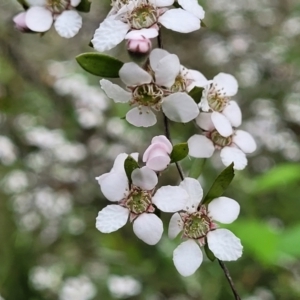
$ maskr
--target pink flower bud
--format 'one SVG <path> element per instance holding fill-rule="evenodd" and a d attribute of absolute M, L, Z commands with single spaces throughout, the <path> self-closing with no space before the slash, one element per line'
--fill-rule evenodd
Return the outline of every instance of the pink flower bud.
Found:
<path fill-rule="evenodd" d="M 127 50 L 134 53 L 139 54 L 145 54 L 149 53 L 152 47 L 152 44 L 149 38 L 141 37 L 137 39 L 129 39 L 127 42 Z"/>
<path fill-rule="evenodd" d="M 173 148 L 171 143 L 170 142 L 165 136 L 161 135 L 157 136 L 152 139 L 151 144 L 146 150 L 143 156 L 143 162 L 145 162 L 147 167 L 155 171 L 161 171 L 167 168 L 167 167 L 170 162 L 170 152 L 171 154 Z"/>
<path fill-rule="evenodd" d="M 26 32 L 30 31 L 26 24 L 25 17 L 26 19 L 26 12 L 22 12 L 18 14 L 13 18 L 13 22 L 15 23 L 15 27 L 20 31 L 22 32 Z"/>

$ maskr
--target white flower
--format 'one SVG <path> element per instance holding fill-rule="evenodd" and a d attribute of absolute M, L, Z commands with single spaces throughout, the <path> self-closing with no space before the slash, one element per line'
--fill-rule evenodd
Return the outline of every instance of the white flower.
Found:
<path fill-rule="evenodd" d="M 224 73 L 220 73 L 213 78 L 213 80 L 207 80 L 199 71 L 194 71 L 193 75 L 198 79 L 195 83 L 196 86 L 204 87 L 201 100 L 199 104 L 201 111 L 207 112 L 211 112 L 212 121 L 214 125 L 220 133 L 224 136 L 228 136 L 232 134 L 232 126 L 237 127 L 241 125 L 242 117 L 241 111 L 238 105 L 235 101 L 230 101 L 231 97 L 237 93 L 238 88 L 238 84 L 236 79 L 232 75 Z"/>
<path fill-rule="evenodd" d="M 74 9 L 82 0 L 26 0 L 30 8 L 26 11 L 25 22 L 26 27 L 35 32 L 45 32 L 49 30 L 54 22 L 54 26 L 59 35 L 65 38 L 69 38 L 73 37 L 77 34 L 80 29 L 82 25 L 82 19 L 80 15 Z"/>
<path fill-rule="evenodd" d="M 247 164 L 247 159 L 245 153 L 253 153 L 256 149 L 256 143 L 252 136 L 248 132 L 241 130 L 234 130 L 230 136 L 225 137 L 217 130 L 216 130 L 212 121 L 211 113 L 200 113 L 196 120 L 199 127 L 206 131 L 204 135 L 198 135 L 196 134 L 189 138 L 188 143 L 190 156 L 200 158 L 207 158 L 212 156 L 215 149 L 221 150 L 220 154 L 222 162 L 226 166 L 230 165 L 233 161 L 235 169 L 240 170 L 244 169 Z"/>
<path fill-rule="evenodd" d="M 150 64 L 147 69 L 151 69 L 149 73 L 134 63 L 125 63 L 119 72 L 120 78 L 126 85 L 130 92 L 123 89 L 119 86 L 105 79 L 100 80 L 101 86 L 105 93 L 117 103 L 129 103 L 137 106 L 130 110 L 126 115 L 126 120 L 133 125 L 139 127 L 148 127 L 154 125 L 157 121 L 155 115 L 151 109 L 157 110 L 161 109 L 168 118 L 173 121 L 186 123 L 196 118 L 199 112 L 199 108 L 192 98 L 186 93 L 187 85 L 185 78 L 181 76 L 181 66 L 177 56 L 161 49 L 154 49 L 149 56 Z"/>
<path fill-rule="evenodd" d="M 199 205 L 203 195 L 203 191 L 199 182 L 192 178 L 185 178 L 180 185 L 189 194 L 189 198 L 187 202 L 185 212 L 175 213 L 172 217 L 170 221 L 168 234 L 170 238 L 175 238 L 183 230 L 183 238 L 188 238 L 173 251 L 173 260 L 176 268 L 182 276 L 191 276 L 200 266 L 203 259 L 203 255 L 199 245 L 202 246 L 207 243 L 209 248 L 218 259 L 226 261 L 230 261 L 237 260 L 242 254 L 242 246 L 239 239 L 230 231 L 226 229 L 219 229 L 215 222 L 226 224 L 232 223 L 238 217 L 240 209 L 239 205 L 235 200 L 225 197 L 216 198 L 207 205 Z"/>
<path fill-rule="evenodd" d="M 131 174 L 132 184 L 130 185 L 124 170 L 124 161 L 127 155 L 123 153 L 118 156 L 115 161 L 114 166 L 110 173 L 107 173 L 97 178 L 103 194 L 108 200 L 118 204 L 109 205 L 100 211 L 96 220 L 96 226 L 98 230 L 104 233 L 108 233 L 116 231 L 127 223 L 128 217 L 133 221 L 133 230 L 137 237 L 151 246 L 159 242 L 163 232 L 163 222 L 153 213 L 155 209 L 153 204 L 162 211 L 167 212 L 174 212 L 182 209 L 188 197 L 185 190 L 177 186 L 166 186 L 159 188 L 154 195 L 154 189 L 158 181 L 156 173 L 147 167 L 143 167 L 139 169 L 135 169 Z"/>
<path fill-rule="evenodd" d="M 144 153 L 143 158 L 143 162 L 146 162 L 146 166 L 155 171 L 161 171 L 167 168 L 171 160 L 170 157 L 173 147 L 169 140 L 164 136 L 160 135 L 161 136 L 157 136 L 152 139 L 151 144 L 146 150 Z"/>
<path fill-rule="evenodd" d="M 200 29 L 201 24 L 200 20 L 204 18 L 204 9 L 198 4 L 197 0 L 180 0 L 178 1 L 182 8 L 170 9 L 166 7 L 173 4 L 175 0 L 133 0 L 129 1 L 123 0 L 115 0 L 113 3 L 113 7 L 107 18 L 101 23 L 99 28 L 96 31 L 92 40 L 92 43 L 95 49 L 101 52 L 111 49 L 120 43 L 125 39 L 132 39 L 131 34 L 133 34 L 137 31 L 145 38 L 153 38 L 157 36 L 160 24 L 169 29 L 180 32 L 185 33 L 191 32 Z"/>

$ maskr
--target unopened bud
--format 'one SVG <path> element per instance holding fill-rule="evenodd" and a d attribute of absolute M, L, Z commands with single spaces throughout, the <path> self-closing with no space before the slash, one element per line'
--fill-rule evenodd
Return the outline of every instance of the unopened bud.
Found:
<path fill-rule="evenodd" d="M 143 37 L 142 37 L 138 39 L 129 39 L 127 42 L 127 50 L 130 52 L 137 54 L 148 54 L 150 51 L 152 47 L 152 44 L 150 39 Z"/>
<path fill-rule="evenodd" d="M 15 29 L 16 27 L 19 31 L 24 32 L 28 32 L 31 30 L 27 27 L 25 19 L 26 17 L 26 12 L 22 12 L 18 14 L 13 18 L 14 25 L 15 23 Z"/>

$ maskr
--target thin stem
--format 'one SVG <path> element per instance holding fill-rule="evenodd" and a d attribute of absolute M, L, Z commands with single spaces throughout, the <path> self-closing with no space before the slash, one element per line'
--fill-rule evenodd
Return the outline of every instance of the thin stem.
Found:
<path fill-rule="evenodd" d="M 229 271 L 223 261 L 219 260 L 218 259 L 219 264 L 221 267 L 230 286 L 236 300 L 241 300 L 241 299 L 235 287 L 232 279 L 230 275 Z"/>

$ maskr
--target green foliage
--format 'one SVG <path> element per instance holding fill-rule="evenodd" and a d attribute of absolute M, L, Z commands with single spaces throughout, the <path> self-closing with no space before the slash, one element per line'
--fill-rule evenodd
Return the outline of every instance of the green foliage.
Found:
<path fill-rule="evenodd" d="M 235 174 L 234 175 L 233 163 L 232 163 L 220 173 L 213 184 L 205 197 L 202 202 L 202 204 L 207 204 L 209 203 L 214 199 L 223 195 L 223 194 L 230 184 L 233 179 Z"/>
<path fill-rule="evenodd" d="M 132 156 L 130 156 L 129 154 L 124 163 L 124 168 L 128 179 L 130 183 L 132 182 L 131 175 L 134 170 L 140 167 L 137 162 Z"/>
<path fill-rule="evenodd" d="M 204 90 L 203 88 L 195 86 L 189 93 L 189 97 L 190 95 L 194 100 L 197 103 L 199 103 L 201 99 L 203 90 Z"/>
<path fill-rule="evenodd" d="M 210 261 L 214 261 L 216 258 L 212 251 L 209 249 L 207 241 L 206 242 L 204 246 L 204 249 L 206 254 Z"/>
<path fill-rule="evenodd" d="M 25 0 L 17 0 L 23 7 L 24 9 L 28 9 L 29 6 Z"/>
<path fill-rule="evenodd" d="M 171 163 L 177 162 L 183 159 L 187 156 L 189 151 L 188 144 L 186 143 L 181 143 L 174 146 L 173 145 L 173 149 L 170 155 L 171 161 Z"/>
<path fill-rule="evenodd" d="M 192 160 L 194 161 L 193 162 L 190 168 L 189 175 L 189 177 L 193 178 L 198 179 L 201 174 L 205 164 L 206 160 L 207 159 L 200 158 L 196 158 Z"/>
<path fill-rule="evenodd" d="M 286 229 L 282 234 L 282 237 L 278 246 L 279 250 L 286 254 L 292 255 L 298 258 L 300 257 L 300 246 L 299 248 L 300 242 L 300 224 L 297 224 L 297 225 L 291 228 Z"/>
<path fill-rule="evenodd" d="M 76 7 L 76 11 L 77 10 L 81 12 L 89 12 L 91 7 L 91 2 L 88 0 L 81 0 L 80 4 Z"/>
<path fill-rule="evenodd" d="M 85 70 L 90 73 L 94 75 L 103 77 L 108 78 L 118 78 L 119 76 L 119 71 L 123 65 L 124 63 L 117 59 L 108 55 L 99 53 L 82 53 L 76 57 L 76 59 L 80 66 Z"/>

